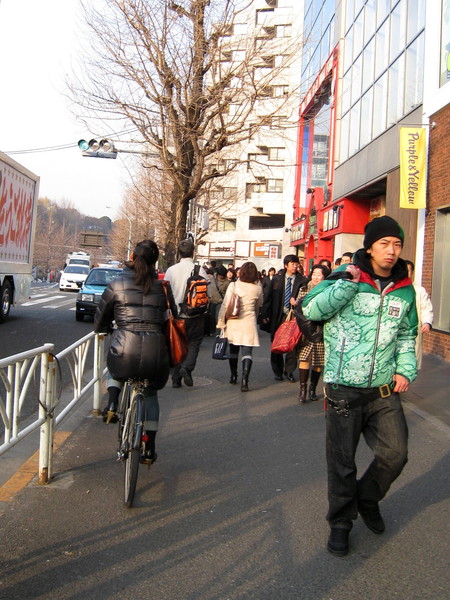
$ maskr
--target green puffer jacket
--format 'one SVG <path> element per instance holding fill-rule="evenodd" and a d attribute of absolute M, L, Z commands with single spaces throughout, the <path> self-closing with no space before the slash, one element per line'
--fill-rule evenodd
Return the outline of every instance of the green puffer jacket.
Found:
<path fill-rule="evenodd" d="M 417 374 L 415 349 L 418 321 L 415 302 L 415 292 L 407 273 L 405 262 L 399 259 L 392 272 L 392 280 L 381 293 L 370 263 L 364 250 L 358 250 L 352 262 L 362 269 L 360 281 L 356 284 L 347 279 L 326 280 L 317 285 L 304 299 L 302 307 L 304 315 L 311 320 L 326 321 L 324 325 L 325 358 L 324 381 L 353 387 L 370 388 L 392 383 L 394 374 L 400 374 L 412 382 Z M 337 270 L 345 272 L 345 264 Z"/>

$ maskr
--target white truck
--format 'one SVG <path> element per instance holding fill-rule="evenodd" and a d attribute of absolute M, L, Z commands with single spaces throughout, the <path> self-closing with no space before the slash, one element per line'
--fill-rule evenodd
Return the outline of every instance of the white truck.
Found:
<path fill-rule="evenodd" d="M 90 268 L 91 264 L 91 257 L 89 254 L 82 251 L 72 252 L 67 255 L 65 267 L 71 265 L 81 265 L 86 266 Z"/>
<path fill-rule="evenodd" d="M 39 177 L 35 175 L 5 154 L 0 151 L 0 323 L 4 322 L 7 318 L 12 305 L 22 302 L 29 298 L 32 278 L 32 269 L 33 251 L 39 187 Z"/>

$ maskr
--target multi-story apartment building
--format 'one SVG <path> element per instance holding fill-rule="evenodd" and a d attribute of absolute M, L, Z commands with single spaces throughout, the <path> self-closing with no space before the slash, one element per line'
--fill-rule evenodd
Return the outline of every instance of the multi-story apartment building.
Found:
<path fill-rule="evenodd" d="M 450 206 L 448 198 L 448 175 L 443 165 L 447 162 L 445 150 L 448 145 L 450 84 L 448 77 L 449 19 L 449 0 L 305 0 L 305 33 L 312 41 L 302 60 L 301 79 L 305 85 L 300 106 L 298 161 L 294 206 L 294 218 L 291 224 L 291 244 L 305 259 L 305 269 L 320 258 L 336 259 L 346 251 L 353 251 L 361 247 L 365 223 L 376 216 L 387 213 L 398 220 L 406 231 L 403 257 L 416 262 L 416 280 L 422 280 L 432 297 L 437 317 L 436 327 L 441 329 L 428 335 L 424 348 L 450 359 L 450 329 L 450 281 L 445 264 L 450 258 L 450 245 L 443 241 L 450 230 Z M 400 208 L 400 126 L 423 127 L 429 134 L 429 162 L 427 208 Z"/>
<path fill-rule="evenodd" d="M 253 0 L 245 10 L 239 13 L 229 31 L 229 35 L 222 40 L 221 60 L 227 63 L 248 63 L 247 76 L 240 81 L 233 80 L 233 86 L 252 85 L 257 92 L 257 99 L 247 120 L 248 135 L 246 140 L 238 145 L 227 148 L 218 164 L 210 165 L 210 168 L 225 169 L 227 174 L 206 192 L 209 217 L 209 231 L 198 246 L 197 257 L 202 263 L 213 259 L 224 264 L 233 263 L 238 266 L 247 260 L 253 260 L 258 268 L 281 267 L 283 256 L 290 252 L 290 228 L 294 193 L 298 111 L 300 94 L 299 79 L 302 47 L 303 3 L 295 0 Z M 239 111 L 239 106 L 230 105 L 230 112 Z"/>

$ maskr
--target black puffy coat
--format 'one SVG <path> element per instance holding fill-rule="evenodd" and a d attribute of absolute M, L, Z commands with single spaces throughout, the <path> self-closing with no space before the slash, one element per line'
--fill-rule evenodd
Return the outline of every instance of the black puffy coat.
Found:
<path fill-rule="evenodd" d="M 163 286 L 161 280 L 153 280 L 150 294 L 144 295 L 142 287 L 135 284 L 133 270 L 125 266 L 122 274 L 116 277 L 105 289 L 96 312 L 94 321 L 96 332 L 110 332 L 114 319 L 118 328 L 112 330 L 110 345 L 107 356 L 107 365 L 113 379 L 122 380 L 133 378 L 149 380 L 149 387 L 155 390 L 162 389 L 166 384 L 170 369 L 168 349 L 164 332 L 167 304 Z M 173 316 L 178 316 L 170 285 L 166 283 Z"/>

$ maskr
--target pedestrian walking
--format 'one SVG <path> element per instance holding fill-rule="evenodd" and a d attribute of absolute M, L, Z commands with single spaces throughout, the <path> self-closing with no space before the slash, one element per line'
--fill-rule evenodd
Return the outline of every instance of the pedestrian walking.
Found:
<path fill-rule="evenodd" d="M 429 332 L 432 326 L 434 317 L 433 312 L 433 307 L 429 296 L 425 288 L 418 284 L 414 283 L 414 273 L 415 267 L 412 261 L 407 260 L 405 261 L 408 271 L 408 275 L 413 282 L 413 284 L 416 294 L 416 307 L 418 315 L 418 332 L 415 345 L 418 369 L 420 369 L 422 365 L 422 358 L 423 334 Z"/>
<path fill-rule="evenodd" d="M 229 285 L 220 309 L 217 326 L 221 329 L 226 330 L 226 334 L 229 344 L 229 363 L 231 374 L 230 383 L 237 384 L 238 371 L 238 355 L 241 350 L 242 374 L 241 392 L 247 392 L 253 357 L 253 348 L 260 346 L 257 325 L 257 318 L 263 299 L 262 289 L 259 281 L 256 265 L 252 262 L 246 262 L 240 268 L 240 275 L 239 280 Z M 240 310 L 238 318 L 225 321 L 226 312 L 233 293 L 240 297 Z"/>
<path fill-rule="evenodd" d="M 210 298 L 209 313 L 210 319 L 209 330 L 212 334 L 216 333 L 217 324 L 219 312 L 223 302 L 227 288 L 231 282 L 227 278 L 227 270 L 222 264 L 217 268 L 215 276 L 210 278 Z"/>
<path fill-rule="evenodd" d="M 273 277 L 264 296 L 264 300 L 261 315 L 261 327 L 266 330 L 270 331 L 272 341 L 278 327 L 284 322 L 290 310 L 296 304 L 296 297 L 301 286 L 307 282 L 307 278 L 303 275 L 303 271 L 299 264 L 299 258 L 295 255 L 291 254 L 285 256 L 283 261 L 284 269 L 278 274 Z M 290 382 L 295 382 L 294 372 L 297 368 L 297 348 L 285 355 L 271 352 L 271 365 L 276 381 L 282 381 L 284 374 Z"/>
<path fill-rule="evenodd" d="M 192 373 L 195 368 L 200 346 L 204 336 L 205 326 L 205 315 L 207 307 L 198 314 L 192 315 L 187 314 L 185 306 L 186 294 L 186 290 L 188 279 L 193 275 L 195 264 L 193 258 L 195 249 L 194 244 L 189 238 L 180 242 L 178 248 L 178 252 L 180 259 L 178 263 L 168 268 L 165 274 L 165 279 L 170 282 L 177 307 L 179 307 L 179 317 L 186 320 L 186 333 L 188 340 L 188 352 L 184 361 L 173 370 L 172 375 L 172 384 L 174 388 L 180 388 L 183 380 L 186 386 L 193 387 L 193 382 Z M 198 275 L 206 281 L 209 281 L 206 271 L 200 266 Z M 210 295 L 209 288 L 208 295 Z"/>
<path fill-rule="evenodd" d="M 325 362 L 324 373 L 326 401 L 326 450 L 328 477 L 328 519 L 330 531 L 327 547 L 329 552 L 335 555 L 346 555 L 349 549 L 349 533 L 358 513 L 371 531 L 380 535 L 385 529 L 385 524 L 378 505 L 407 462 L 407 442 L 408 432 L 399 394 L 408 390 L 417 373 L 416 357 L 414 348 L 417 331 L 417 315 L 414 290 L 407 273 L 406 264 L 400 257 L 404 239 L 404 231 L 395 220 L 388 216 L 382 216 L 368 223 L 365 228 L 364 247 L 353 255 L 353 264 L 342 265 L 339 270 L 347 271 L 351 279 L 326 280 L 316 286 L 305 298 L 302 306 L 304 315 L 311 320 L 324 321 Z M 358 480 L 355 455 L 361 433 L 375 456 L 363 475 Z"/>

